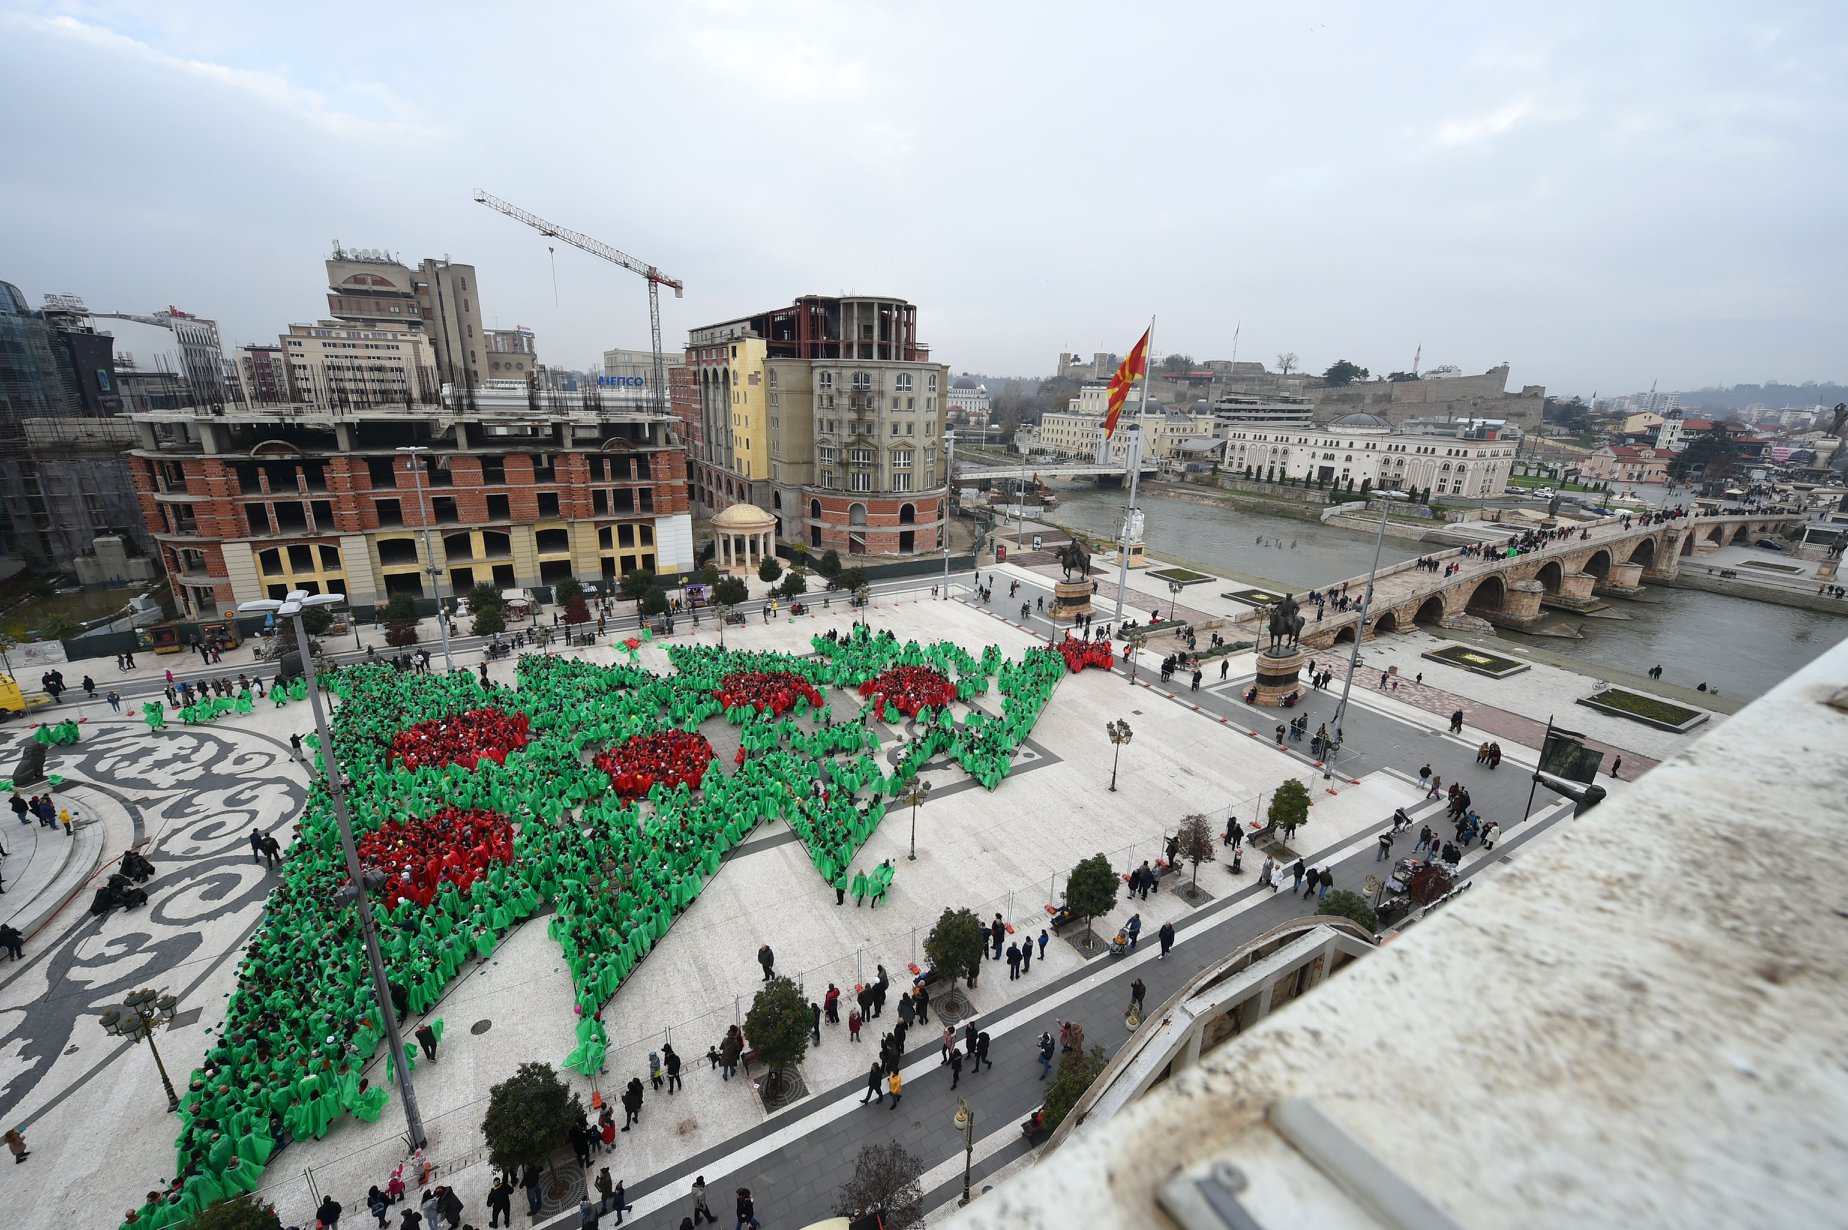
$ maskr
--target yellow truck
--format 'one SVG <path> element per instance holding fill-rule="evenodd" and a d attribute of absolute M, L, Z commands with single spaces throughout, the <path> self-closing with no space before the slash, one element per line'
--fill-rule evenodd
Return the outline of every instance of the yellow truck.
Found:
<path fill-rule="evenodd" d="M 44 691 L 23 692 L 16 680 L 10 675 L 0 673 L 0 716 L 9 717 L 21 714 L 50 703 L 50 698 Z"/>

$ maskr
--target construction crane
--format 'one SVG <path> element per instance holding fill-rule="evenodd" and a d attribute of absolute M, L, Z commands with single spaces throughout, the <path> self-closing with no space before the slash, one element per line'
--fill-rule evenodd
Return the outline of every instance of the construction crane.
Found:
<path fill-rule="evenodd" d="M 672 288 L 676 298 L 683 297 L 684 283 L 668 276 L 655 267 L 581 233 L 559 226 L 478 189 L 474 194 L 473 200 L 534 229 L 546 237 L 555 238 L 644 277 L 648 284 L 653 372 L 653 400 L 658 413 L 667 415 L 668 408 L 659 306 L 659 288 L 664 285 Z"/>

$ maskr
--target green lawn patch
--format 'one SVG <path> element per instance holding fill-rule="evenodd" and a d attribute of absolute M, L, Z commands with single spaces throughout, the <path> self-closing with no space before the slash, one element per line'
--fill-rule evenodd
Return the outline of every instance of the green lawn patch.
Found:
<path fill-rule="evenodd" d="M 1687 730 L 1709 719 L 1708 713 L 1653 697 L 1610 687 L 1590 697 L 1578 699 L 1577 703 L 1601 711 L 1663 729 L 1679 732 Z"/>
<path fill-rule="evenodd" d="M 1247 604 L 1256 607 L 1266 606 L 1280 601 L 1284 595 L 1254 588 L 1249 588 L 1230 592 L 1222 593 L 1221 597 Z"/>
<path fill-rule="evenodd" d="M 1494 678 L 1504 678 L 1530 669 L 1529 663 L 1495 654 L 1469 646 L 1452 644 L 1421 654 L 1424 658 L 1463 668 L 1472 672 Z"/>
<path fill-rule="evenodd" d="M 1169 567 L 1150 571 L 1147 575 L 1160 579 L 1187 585 L 1208 581 L 1213 579 L 1210 575 L 1179 567 Z"/>

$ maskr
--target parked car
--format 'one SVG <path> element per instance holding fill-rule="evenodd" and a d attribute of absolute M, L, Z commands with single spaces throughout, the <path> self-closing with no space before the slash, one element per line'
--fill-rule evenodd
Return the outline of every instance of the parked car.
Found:
<path fill-rule="evenodd" d="M 1785 550 L 1784 546 L 1778 542 L 1774 540 L 1766 538 L 1762 538 L 1756 541 L 1754 545 L 1758 548 L 1772 551 L 1781 552 Z"/>

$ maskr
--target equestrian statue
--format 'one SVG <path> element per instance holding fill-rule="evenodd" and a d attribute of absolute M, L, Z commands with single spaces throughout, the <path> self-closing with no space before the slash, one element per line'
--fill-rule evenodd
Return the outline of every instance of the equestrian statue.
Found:
<path fill-rule="evenodd" d="M 1297 647 L 1305 622 L 1298 604 L 1292 595 L 1286 594 L 1281 600 L 1271 606 L 1269 614 L 1270 653 L 1277 654 Z"/>
<path fill-rule="evenodd" d="M 1090 576 L 1090 555 L 1086 548 L 1076 540 L 1072 540 L 1057 551 L 1056 557 L 1061 566 L 1067 581 L 1074 572 L 1081 578 Z"/>

